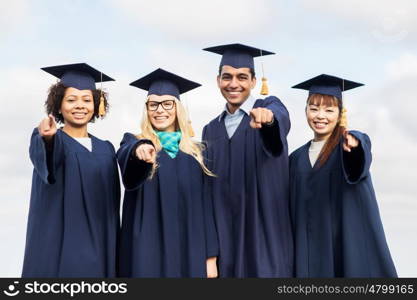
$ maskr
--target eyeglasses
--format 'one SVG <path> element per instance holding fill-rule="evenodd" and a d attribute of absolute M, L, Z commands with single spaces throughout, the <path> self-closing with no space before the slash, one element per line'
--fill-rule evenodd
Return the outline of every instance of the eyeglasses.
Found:
<path fill-rule="evenodd" d="M 158 110 L 160 104 L 161 106 L 162 104 L 162 108 L 166 110 L 170 110 L 173 109 L 175 102 L 174 100 L 167 100 L 160 102 L 152 101 L 148 101 L 146 104 L 147 109 L 150 111 L 154 111 Z"/>

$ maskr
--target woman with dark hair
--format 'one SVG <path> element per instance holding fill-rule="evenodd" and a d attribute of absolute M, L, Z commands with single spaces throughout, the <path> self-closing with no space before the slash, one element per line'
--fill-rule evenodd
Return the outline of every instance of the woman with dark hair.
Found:
<path fill-rule="evenodd" d="M 371 162 L 371 142 L 367 135 L 358 131 L 347 131 L 346 126 L 346 119 L 341 92 L 364 85 L 324 74 L 292 87 L 310 91 L 306 106 L 307 121 L 314 134 L 314 139 L 296 150 L 290 156 L 290 181 L 291 212 L 295 242 L 295 276 L 300 277 L 398 277 L 387 245 L 369 170 Z"/>
<path fill-rule="evenodd" d="M 114 147 L 110 142 L 101 140 L 88 133 L 87 125 L 99 117 L 103 117 L 108 107 L 107 96 L 102 90 L 96 89 L 95 82 L 114 80 L 86 64 L 72 64 L 43 68 L 43 70 L 59 78 L 59 82 L 51 86 L 45 105 L 48 116 L 40 122 L 39 126 L 33 132 L 30 145 L 30 158 L 34 166 L 29 214 L 27 228 L 25 255 L 22 276 L 27 277 L 114 277 L 116 266 L 116 243 L 119 224 L 119 213 L 120 189 L 116 157 Z M 64 124 L 62 128 L 57 128 L 56 122 Z"/>

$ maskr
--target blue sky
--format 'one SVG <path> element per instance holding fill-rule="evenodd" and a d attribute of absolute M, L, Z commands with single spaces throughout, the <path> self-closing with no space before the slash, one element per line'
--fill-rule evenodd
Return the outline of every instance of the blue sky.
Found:
<path fill-rule="evenodd" d="M 56 80 L 38 68 L 45 66 L 79 62 L 86 62 L 118 80 L 104 86 L 110 94 L 111 110 L 107 118 L 91 126 L 89 131 L 101 138 L 108 139 L 117 147 L 124 131 L 137 132 L 145 93 L 127 84 L 160 66 L 204 85 L 200 88 L 185 94 L 183 100 L 189 108 L 197 136 L 201 136 L 201 128 L 221 111 L 224 102 L 214 83 L 220 57 L 200 50 L 208 46 L 238 42 L 263 48 L 278 53 L 263 58 L 271 93 L 279 97 L 289 109 L 293 127 L 288 138 L 290 150 L 294 150 L 312 137 L 303 113 L 306 93 L 289 87 L 321 73 L 331 74 L 364 83 L 364 87 L 344 93 L 350 127 L 368 133 L 373 143 L 373 179 L 389 244 L 400 275 L 417 277 L 417 262 L 414 257 L 417 250 L 415 238 L 417 231 L 417 192 L 416 179 L 417 127 L 414 88 L 417 78 L 417 4 L 411 0 L 383 1 L 369 0 L 365 1 L 353 0 L 344 2 L 327 0 L 283 1 L 262 0 L 196 1 L 185 0 L 169 1 L 116 0 L 88 1 L 15 0 L 1 3 L 0 16 L 0 92 L 3 98 L 0 113 L 0 134 L 8 145 L 0 148 L 0 239 L 8 243 L 0 243 L 0 276 L 19 276 L 22 263 L 32 168 L 28 155 L 28 145 L 31 132 L 44 115 L 43 106 L 47 89 Z M 260 60 L 256 58 L 257 73 L 261 76 Z M 260 84 L 252 93 L 259 96 Z"/>

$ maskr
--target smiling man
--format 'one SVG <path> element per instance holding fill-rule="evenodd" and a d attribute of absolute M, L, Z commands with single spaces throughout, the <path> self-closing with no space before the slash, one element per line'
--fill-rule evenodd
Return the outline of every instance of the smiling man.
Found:
<path fill-rule="evenodd" d="M 293 277 L 293 241 L 290 224 L 289 209 L 289 188 L 287 135 L 290 128 L 289 114 L 282 102 L 276 97 L 272 96 L 262 99 L 255 99 L 250 93 L 256 85 L 253 57 L 275 53 L 239 44 L 231 44 L 203 49 L 222 55 L 217 82 L 218 87 L 226 102 L 224 111 L 203 128 L 203 141 L 207 144 L 206 155 L 208 168 L 216 174 L 218 178 L 211 178 L 207 185 L 206 193 L 213 201 L 215 212 L 215 220 L 219 238 L 220 253 L 219 260 L 219 276 L 224 277 Z"/>

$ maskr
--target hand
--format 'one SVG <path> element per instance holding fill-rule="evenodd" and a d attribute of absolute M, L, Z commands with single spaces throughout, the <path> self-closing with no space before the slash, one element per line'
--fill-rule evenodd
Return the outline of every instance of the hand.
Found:
<path fill-rule="evenodd" d="M 138 158 L 139 159 L 144 161 L 147 163 L 149 163 L 154 164 L 156 160 L 156 151 L 153 145 L 147 144 L 142 144 L 136 148 L 136 155 Z"/>
<path fill-rule="evenodd" d="M 206 260 L 207 278 L 216 278 L 218 277 L 218 273 L 216 261 L 217 261 L 217 257 L 211 257 Z"/>
<path fill-rule="evenodd" d="M 359 143 L 358 139 L 357 139 L 346 130 L 343 132 L 344 140 L 343 147 L 344 151 L 351 152 L 351 149 L 358 147 Z"/>
<path fill-rule="evenodd" d="M 55 134 L 56 134 L 57 130 L 56 122 L 55 122 L 54 118 L 51 114 L 47 116 L 49 117 L 44 118 L 40 123 L 38 127 L 39 134 L 47 141 L 53 140 L 52 139 Z"/>
<path fill-rule="evenodd" d="M 259 108 L 252 109 L 250 112 L 251 121 L 250 122 L 250 126 L 255 129 L 263 128 L 262 127 L 263 124 L 269 124 L 273 122 L 274 118 L 273 112 L 270 110 L 266 108 L 259 107 Z"/>

